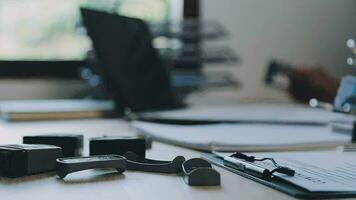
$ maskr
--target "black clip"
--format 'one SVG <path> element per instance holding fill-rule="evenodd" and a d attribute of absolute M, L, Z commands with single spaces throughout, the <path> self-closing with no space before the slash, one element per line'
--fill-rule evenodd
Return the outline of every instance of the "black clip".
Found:
<path fill-rule="evenodd" d="M 180 173 L 182 170 L 182 164 L 185 160 L 184 156 L 179 156 L 175 157 L 172 161 L 166 161 L 154 160 L 143 158 L 132 152 L 128 152 L 124 154 L 124 156 L 127 160 L 127 170 L 133 170 L 146 172 L 165 173 Z"/>
<path fill-rule="evenodd" d="M 126 169 L 126 160 L 124 157 L 117 155 L 99 155 L 97 156 L 81 157 L 61 158 L 57 159 L 57 175 L 62 179 L 68 175 L 68 174 L 80 171 L 89 169 L 104 168 L 112 168 L 116 169 L 119 173 L 123 173 Z"/>
<path fill-rule="evenodd" d="M 210 163 L 202 159 L 198 158 L 194 158 L 186 161 L 182 164 L 183 176 L 184 181 L 189 185 L 196 186 L 213 186 L 220 185 L 220 173 L 213 169 Z"/>

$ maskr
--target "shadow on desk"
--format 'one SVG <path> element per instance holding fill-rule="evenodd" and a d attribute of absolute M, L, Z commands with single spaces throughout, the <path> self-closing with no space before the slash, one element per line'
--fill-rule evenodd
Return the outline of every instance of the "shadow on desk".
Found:
<path fill-rule="evenodd" d="M 69 175 L 63 179 L 56 177 L 56 181 L 62 184 L 69 184 L 67 185 L 74 184 L 79 184 L 105 182 L 113 181 L 117 181 L 125 179 L 125 175 L 124 174 L 120 174 L 116 172 L 112 171 L 113 172 L 108 172 L 96 170 L 89 170 L 85 171 L 79 172 L 72 174 Z"/>
<path fill-rule="evenodd" d="M 56 177 L 56 173 L 52 172 L 48 173 L 45 173 L 33 175 L 16 178 L 12 178 L 0 177 L 0 184 L 18 184 L 25 183 L 33 181 L 40 180 L 48 179 Z"/>
<path fill-rule="evenodd" d="M 26 183 L 31 182 L 39 181 L 43 181 L 46 179 L 52 179 L 57 181 L 58 183 L 63 184 L 79 184 L 105 182 L 122 180 L 126 177 L 125 176 L 124 174 L 120 174 L 114 171 L 94 170 L 86 170 L 88 171 L 84 171 L 75 173 L 69 175 L 65 178 L 64 179 L 60 179 L 54 172 L 41 174 L 33 175 L 17 178 L 9 178 L 1 177 L 0 180 L 0 184 L 17 184 L 17 185 Z"/>

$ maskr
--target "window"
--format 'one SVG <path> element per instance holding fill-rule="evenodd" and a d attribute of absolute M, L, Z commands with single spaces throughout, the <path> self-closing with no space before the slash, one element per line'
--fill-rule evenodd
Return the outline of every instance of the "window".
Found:
<path fill-rule="evenodd" d="M 80 23 L 80 19 L 79 6 L 92 6 L 100 8 L 104 7 L 111 10 L 127 16 L 131 16 L 141 18 L 153 22 L 159 22 L 167 20 L 169 11 L 168 0 L 67 0 L 63 1 L 53 0 L 0 0 L 0 60 L 81 60 L 85 58 L 87 52 L 91 47 L 90 40 L 85 36 L 85 32 Z"/>

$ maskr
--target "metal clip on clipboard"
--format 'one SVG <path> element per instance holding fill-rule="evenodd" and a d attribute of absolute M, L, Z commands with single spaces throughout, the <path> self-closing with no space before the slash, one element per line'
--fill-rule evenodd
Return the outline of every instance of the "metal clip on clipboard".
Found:
<path fill-rule="evenodd" d="M 261 178 L 265 180 L 269 180 L 274 176 L 272 175 L 276 172 L 290 176 L 294 176 L 295 172 L 293 169 L 286 167 L 278 165 L 276 161 L 272 158 L 264 158 L 258 159 L 253 156 L 248 156 L 239 152 L 237 152 L 229 156 L 225 156 L 224 159 L 223 164 L 226 166 L 239 170 L 256 177 Z M 275 168 L 271 170 L 254 164 L 255 161 L 264 161 L 267 160 L 271 161 L 273 165 Z"/>

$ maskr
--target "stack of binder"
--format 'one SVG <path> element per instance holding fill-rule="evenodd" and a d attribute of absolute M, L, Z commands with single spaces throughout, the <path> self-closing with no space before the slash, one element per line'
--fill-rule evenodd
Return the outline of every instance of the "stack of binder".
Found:
<path fill-rule="evenodd" d="M 150 24 L 151 31 L 154 37 L 153 42 L 154 46 L 158 51 L 165 62 L 169 64 L 173 80 L 173 85 L 178 93 L 182 96 L 198 90 L 216 88 L 235 88 L 240 85 L 236 78 L 231 76 L 231 72 L 225 71 L 224 75 L 220 76 L 224 71 L 217 72 L 217 75 L 208 75 L 202 70 L 206 64 L 210 64 L 218 65 L 223 64 L 234 65 L 240 61 L 240 59 L 234 50 L 227 45 L 221 46 L 211 45 L 210 42 L 219 40 L 226 40 L 228 35 L 229 35 L 226 29 L 219 23 L 215 21 L 207 21 L 191 19 L 186 19 L 181 21 L 176 21 L 154 24 Z M 219 80 L 214 79 L 210 81 L 211 77 L 219 76 Z M 181 82 L 187 79 L 188 75 L 190 79 L 186 82 Z M 179 82 L 175 81 L 177 80 L 182 80 Z M 214 84 L 209 83 L 214 82 Z"/>

